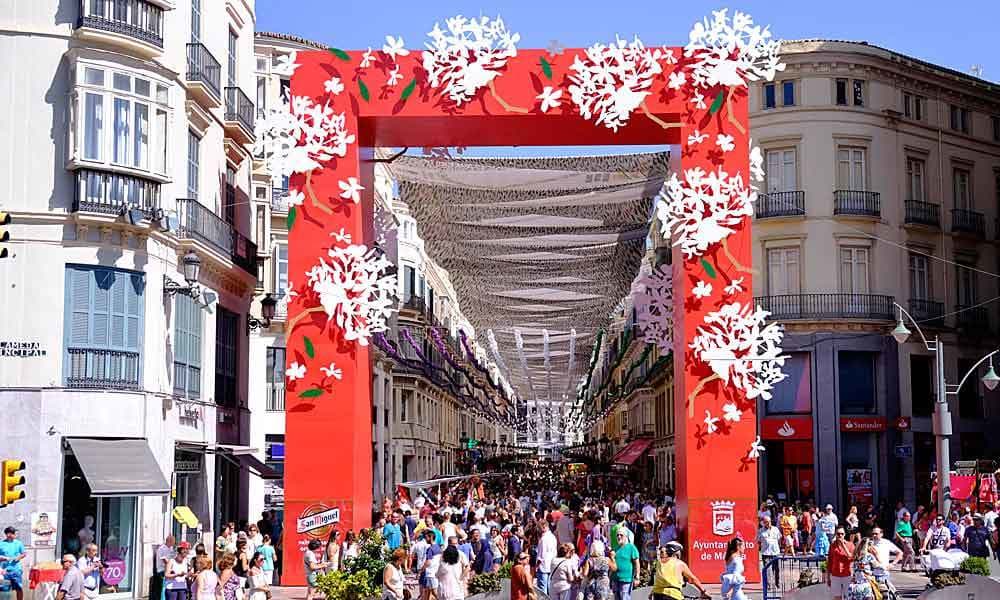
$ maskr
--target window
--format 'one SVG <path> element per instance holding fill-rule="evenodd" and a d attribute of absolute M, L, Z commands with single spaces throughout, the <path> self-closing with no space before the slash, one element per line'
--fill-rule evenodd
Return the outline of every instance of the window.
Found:
<path fill-rule="evenodd" d="M 866 149 L 853 147 L 839 147 L 837 157 L 838 164 L 837 181 L 838 189 L 847 190 L 866 190 Z"/>
<path fill-rule="evenodd" d="M 266 370 L 267 392 L 266 411 L 283 411 L 285 407 L 284 394 L 286 351 L 285 347 L 268 347 L 266 350 Z"/>
<path fill-rule="evenodd" d="M 910 381 L 912 412 L 913 416 L 929 417 L 933 411 L 934 395 L 933 378 L 934 362 L 933 357 L 910 354 Z"/>
<path fill-rule="evenodd" d="M 266 112 L 267 107 L 266 96 L 266 77 L 257 77 L 256 92 L 256 101 L 258 116 L 263 116 Z"/>
<path fill-rule="evenodd" d="M 228 45 L 228 83 L 230 87 L 237 87 L 237 59 L 238 35 L 231 29 L 229 30 Z"/>
<path fill-rule="evenodd" d="M 835 101 L 837 105 L 848 105 L 847 94 L 848 79 L 835 79 Z"/>
<path fill-rule="evenodd" d="M 153 171 L 164 174 L 167 170 L 167 146 L 166 142 L 167 134 L 167 111 L 157 108 L 155 116 L 153 136 L 155 142 L 153 160 Z"/>
<path fill-rule="evenodd" d="M 793 191 L 797 189 L 796 157 L 796 149 L 789 149 L 767 150 L 766 155 L 767 170 L 766 175 L 768 192 L 776 192 Z"/>
<path fill-rule="evenodd" d="M 90 160 L 102 160 L 103 118 L 103 95 L 87 92 L 85 96 L 84 121 L 84 141 L 83 158 Z"/>
<path fill-rule="evenodd" d="M 257 206 L 255 212 L 255 235 L 258 248 L 265 248 L 266 224 L 266 211 L 264 206 Z M 264 191 L 264 188 L 257 188 L 257 192 Z"/>
<path fill-rule="evenodd" d="M 903 109 L 904 117 L 916 120 L 921 121 L 925 112 L 926 98 L 909 92 L 903 92 Z"/>
<path fill-rule="evenodd" d="M 907 157 L 906 162 L 908 200 L 924 202 L 925 198 L 925 182 L 924 178 L 925 168 L 925 161 L 917 158 Z"/>
<path fill-rule="evenodd" d="M 187 181 L 187 192 L 188 198 L 194 199 L 198 198 L 199 186 L 199 167 L 200 139 L 193 131 L 189 130 L 188 141 L 188 158 Z"/>
<path fill-rule="evenodd" d="M 792 80 L 782 81 L 782 106 L 795 106 L 795 82 Z"/>
<path fill-rule="evenodd" d="M 955 168 L 953 171 L 953 193 L 955 208 L 967 210 L 972 210 L 973 206 L 972 202 L 970 181 L 971 175 L 969 170 L 962 168 Z"/>
<path fill-rule="evenodd" d="M 965 383 L 959 390 L 958 396 L 959 404 L 959 417 L 963 419 L 970 419 L 968 418 L 981 419 L 983 416 L 983 408 L 982 397 L 980 393 L 979 374 L 980 368 L 975 371 L 977 372 L 973 372 Z M 958 375 L 962 376 L 970 371 L 975 363 L 974 360 L 960 358 L 958 361 Z"/>
<path fill-rule="evenodd" d="M 799 250 L 798 246 L 790 248 L 773 248 L 767 250 L 768 278 L 768 294 L 773 296 L 780 295 L 792 295 L 800 293 L 800 273 Z"/>
<path fill-rule="evenodd" d="M 235 408 L 238 404 L 238 334 L 246 328 L 241 328 L 239 315 L 222 307 L 218 307 L 216 323 L 216 349 L 215 372 L 215 403 L 221 406 Z"/>
<path fill-rule="evenodd" d="M 931 296 L 930 275 L 929 261 L 928 257 L 922 254 L 910 253 L 908 257 L 910 298 L 916 300 L 929 300 Z"/>
<path fill-rule="evenodd" d="M 144 318 L 144 274 L 95 266 L 68 265 L 66 269 L 64 346 L 65 350 L 64 369 L 67 387 L 106 387 L 138 390 Z"/>
<path fill-rule="evenodd" d="M 416 273 L 414 268 L 405 264 L 403 270 L 404 298 L 404 302 L 408 302 L 415 295 L 416 279 Z"/>
<path fill-rule="evenodd" d="M 776 84 L 772 83 L 767 83 L 763 85 L 764 99 L 764 109 L 776 108 Z"/>
<path fill-rule="evenodd" d="M 201 0 L 192 0 L 191 5 L 191 43 L 200 43 L 201 23 Z"/>
<path fill-rule="evenodd" d="M 174 380 L 173 387 L 175 395 L 191 398 L 199 398 L 201 382 L 201 354 L 203 314 L 199 303 L 187 295 L 175 295 L 174 318 L 175 327 L 173 348 L 174 360 Z"/>
<path fill-rule="evenodd" d="M 838 353 L 838 373 L 840 413 L 848 415 L 857 414 L 874 414 L 877 408 L 876 397 L 875 365 L 878 354 L 870 352 L 842 351 Z"/>
<path fill-rule="evenodd" d="M 845 293 L 858 294 L 867 294 L 869 290 L 869 248 L 853 247 L 841 247 L 840 251 L 841 257 L 841 291 Z"/>
<path fill-rule="evenodd" d="M 234 224 L 235 220 L 236 192 L 236 171 L 227 165 L 226 171 L 225 202 L 223 209 L 225 219 L 227 223 Z"/>
<path fill-rule="evenodd" d="M 805 352 L 789 353 L 782 370 L 788 377 L 774 386 L 772 398 L 764 403 L 767 414 L 806 414 L 811 412 L 810 354 Z"/>
<path fill-rule="evenodd" d="M 283 298 L 286 292 L 288 283 L 288 245 L 283 243 L 277 243 L 274 248 L 274 293 L 276 298 Z"/>
<path fill-rule="evenodd" d="M 865 106 L 865 87 L 866 89 L 865 81 L 856 79 L 852 81 L 852 92 L 853 105 L 861 107 Z"/>
<path fill-rule="evenodd" d="M 968 134 L 969 132 L 969 113 L 968 109 L 954 105 L 950 105 L 950 128 L 953 130 Z"/>
<path fill-rule="evenodd" d="M 956 280 L 958 285 L 957 294 L 958 305 L 961 307 L 970 307 L 978 304 L 978 286 L 977 273 L 974 269 L 974 265 L 964 265 L 959 262 L 956 266 Z"/>
<path fill-rule="evenodd" d="M 991 123 L 992 137 L 993 141 L 1000 142 L 1000 116 L 991 116 Z"/>

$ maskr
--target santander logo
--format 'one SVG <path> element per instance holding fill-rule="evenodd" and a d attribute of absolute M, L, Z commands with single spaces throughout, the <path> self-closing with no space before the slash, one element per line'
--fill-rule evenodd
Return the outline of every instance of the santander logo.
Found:
<path fill-rule="evenodd" d="M 790 424 L 786 419 L 783 424 L 777 431 L 777 435 L 784 437 L 791 437 L 795 435 L 796 431 Z"/>

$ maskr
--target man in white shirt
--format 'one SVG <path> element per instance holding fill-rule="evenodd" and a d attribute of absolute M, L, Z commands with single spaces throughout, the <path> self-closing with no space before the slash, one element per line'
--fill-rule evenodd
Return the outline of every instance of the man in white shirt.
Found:
<path fill-rule="evenodd" d="M 653 523 L 655 525 L 656 521 L 657 511 L 651 500 L 647 499 L 642 509 L 642 515 L 645 522 Z"/>
<path fill-rule="evenodd" d="M 555 536 L 550 530 L 547 521 L 541 519 L 538 524 L 542 532 L 538 543 L 536 547 L 537 559 L 538 563 L 536 572 L 537 586 L 544 594 L 548 595 L 548 589 L 552 563 L 557 553 L 558 542 Z"/>
<path fill-rule="evenodd" d="M 155 573 L 153 581 L 151 585 L 151 597 L 159 598 L 164 584 L 164 575 L 167 564 L 173 559 L 176 553 L 175 548 L 175 539 L 173 535 L 168 535 L 165 539 L 165 543 L 158 546 L 155 553 L 155 562 L 154 560 Z"/>
<path fill-rule="evenodd" d="M 871 544 L 875 551 L 879 564 L 873 568 L 873 576 L 879 581 L 884 581 L 888 576 L 888 572 L 890 565 L 898 565 L 902 558 L 903 554 L 902 550 L 889 540 L 884 538 L 882 529 L 876 526 L 872 531 L 872 539 Z M 892 560 L 892 555 L 895 555 L 895 560 Z"/>
<path fill-rule="evenodd" d="M 829 540 L 833 540 L 839 521 L 838 517 L 833 511 L 833 507 L 831 504 L 827 504 L 824 510 L 824 514 L 818 521 L 817 525 L 827 536 Z"/>
<path fill-rule="evenodd" d="M 629 512 L 631 508 L 624 496 L 614 506 L 615 511 L 619 516 L 623 516 Z"/>
<path fill-rule="evenodd" d="M 996 525 L 995 520 L 997 519 L 998 515 L 992 504 L 987 503 L 985 506 L 986 512 L 984 515 L 984 521 L 987 528 L 991 535 L 996 531 Z"/>
<path fill-rule="evenodd" d="M 767 566 L 769 562 L 780 554 L 780 545 L 781 533 L 779 529 L 773 525 L 769 516 L 765 516 L 761 518 L 761 527 L 758 532 L 757 539 L 763 568 Z M 774 586 L 780 589 L 779 578 L 779 564 L 776 562 L 771 565 L 773 579 L 770 583 Z"/>

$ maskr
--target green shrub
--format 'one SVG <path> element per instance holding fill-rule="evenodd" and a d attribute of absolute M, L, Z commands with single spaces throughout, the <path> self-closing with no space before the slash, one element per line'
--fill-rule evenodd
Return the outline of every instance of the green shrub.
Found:
<path fill-rule="evenodd" d="M 500 567 L 497 572 L 497 573 L 501 579 L 510 579 L 513 563 L 509 562 L 504 562 Z"/>
<path fill-rule="evenodd" d="M 377 597 L 379 589 L 370 582 L 369 574 L 364 571 L 358 571 L 352 574 L 340 571 L 334 571 L 317 575 L 317 588 L 327 600 L 367 600 Z"/>
<path fill-rule="evenodd" d="M 359 548 L 359 556 L 345 559 L 342 567 L 343 571 L 350 575 L 364 572 L 370 586 L 377 588 L 382 585 L 383 572 L 388 561 L 388 552 L 380 532 L 373 530 L 365 530 L 357 541 Z"/>
<path fill-rule="evenodd" d="M 965 576 L 962 572 L 940 571 L 935 571 L 930 578 L 930 585 L 938 589 L 950 586 L 961 585 L 965 584 L 966 580 Z"/>
<path fill-rule="evenodd" d="M 960 567 L 961 572 L 977 575 L 986 576 L 990 576 L 990 567 L 988 559 L 977 557 L 969 557 L 963 561 Z"/>
<path fill-rule="evenodd" d="M 468 584 L 468 595 L 500 592 L 502 588 L 499 573 L 484 573 L 472 577 Z"/>

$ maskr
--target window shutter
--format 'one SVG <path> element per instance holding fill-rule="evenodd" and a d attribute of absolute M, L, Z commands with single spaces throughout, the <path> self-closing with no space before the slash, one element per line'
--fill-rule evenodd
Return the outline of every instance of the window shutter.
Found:
<path fill-rule="evenodd" d="M 91 339 L 91 317 L 92 305 L 91 282 L 93 278 L 93 271 L 74 268 L 69 268 L 67 282 L 67 304 L 70 309 L 70 316 L 66 338 L 70 346 L 84 346 L 89 344 Z"/>
<path fill-rule="evenodd" d="M 94 269 L 90 275 L 93 279 L 92 290 L 93 297 L 92 312 L 93 323 L 90 344 L 100 348 L 108 348 L 111 344 L 110 322 L 111 318 L 111 300 L 115 277 L 113 272 L 105 269 Z"/>
<path fill-rule="evenodd" d="M 113 283 L 110 290 L 111 301 L 109 323 L 110 321 L 110 339 L 109 344 L 112 348 L 120 350 L 126 349 L 126 328 L 127 324 L 126 303 L 126 292 L 128 276 L 122 273 L 108 272 L 113 279 Z"/>
<path fill-rule="evenodd" d="M 201 358 L 200 353 L 201 347 L 203 314 L 199 306 L 193 299 L 189 299 L 188 338 L 188 396 L 195 398 L 200 397 L 200 372 Z"/>
<path fill-rule="evenodd" d="M 126 298 L 126 349 L 139 352 L 142 338 L 144 278 L 140 275 L 119 273 L 118 278 L 122 280 L 125 288 Z"/>

